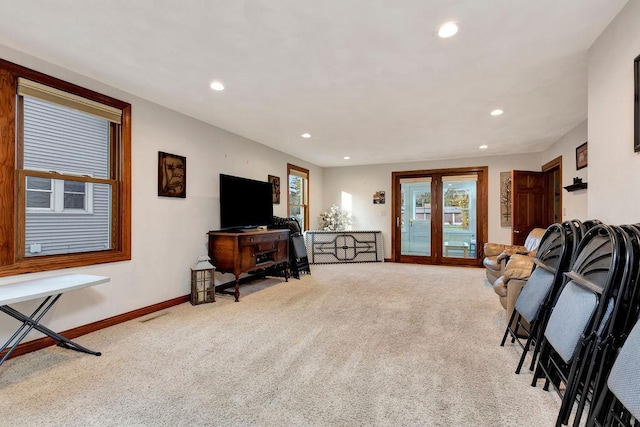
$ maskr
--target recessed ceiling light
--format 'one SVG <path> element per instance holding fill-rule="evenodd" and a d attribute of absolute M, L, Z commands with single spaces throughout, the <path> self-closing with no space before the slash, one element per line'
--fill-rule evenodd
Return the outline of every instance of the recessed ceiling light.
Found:
<path fill-rule="evenodd" d="M 216 91 L 223 91 L 225 87 L 224 86 L 221 82 L 217 81 L 213 81 L 210 85 L 210 88 Z"/>
<path fill-rule="evenodd" d="M 458 25 L 454 22 L 448 22 L 444 24 L 443 24 L 439 27 L 438 34 L 439 37 L 444 38 L 448 38 L 454 36 L 458 31 Z"/>
<path fill-rule="evenodd" d="M 480 145 L 478 148 L 483 150 L 488 148 L 488 145 Z"/>
<path fill-rule="evenodd" d="M 307 138 L 305 139 L 311 138 L 311 134 L 307 133 L 304 133 L 300 135 L 303 138 Z"/>
<path fill-rule="evenodd" d="M 502 115 L 504 111 L 500 109 L 496 109 L 490 112 L 492 113 L 489 113 L 493 116 L 497 116 Z"/>
<path fill-rule="evenodd" d="M 342 158 L 345 160 L 350 160 L 350 157 L 348 156 L 346 156 Z"/>

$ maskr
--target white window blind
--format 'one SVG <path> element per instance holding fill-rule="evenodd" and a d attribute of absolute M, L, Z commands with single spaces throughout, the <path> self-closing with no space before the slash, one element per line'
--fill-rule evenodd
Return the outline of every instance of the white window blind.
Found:
<path fill-rule="evenodd" d="M 295 169 L 290 169 L 289 174 L 291 176 L 295 176 L 306 180 L 307 178 L 308 180 L 308 175 L 306 172 Z"/>
<path fill-rule="evenodd" d="M 22 78 L 18 78 L 18 95 L 34 97 L 46 101 L 72 108 L 95 116 L 100 117 L 115 123 L 120 124 L 122 119 L 122 110 L 106 105 L 72 94 L 29 80 Z"/>

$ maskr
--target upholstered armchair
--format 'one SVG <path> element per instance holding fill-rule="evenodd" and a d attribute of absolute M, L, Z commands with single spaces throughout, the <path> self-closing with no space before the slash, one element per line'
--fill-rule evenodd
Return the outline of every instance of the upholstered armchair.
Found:
<path fill-rule="evenodd" d="M 546 230 L 542 228 L 534 228 L 526 238 L 524 246 L 499 244 L 495 243 L 485 243 L 484 248 L 485 257 L 483 263 L 486 269 L 487 278 L 492 285 L 503 275 L 507 263 L 514 254 L 526 255 L 532 258 L 536 255 L 540 242 Z"/>
<path fill-rule="evenodd" d="M 506 310 L 506 316 L 508 320 L 515 307 L 516 301 L 528 279 L 533 269 L 535 254 L 533 256 L 521 254 L 515 254 L 510 256 L 502 275 L 494 282 L 493 287 L 495 293 L 499 296 L 500 302 Z"/>

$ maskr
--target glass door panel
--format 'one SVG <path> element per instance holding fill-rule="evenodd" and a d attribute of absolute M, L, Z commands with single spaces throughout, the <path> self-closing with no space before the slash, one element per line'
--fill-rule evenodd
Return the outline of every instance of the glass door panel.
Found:
<path fill-rule="evenodd" d="M 476 258 L 477 246 L 476 242 L 477 230 L 477 175 L 460 175 L 456 176 L 442 176 L 442 199 L 441 203 L 442 209 L 442 253 L 444 258 Z"/>
<path fill-rule="evenodd" d="M 401 214 L 400 219 L 401 241 L 401 255 L 431 256 L 431 178 L 409 178 L 400 180 L 401 192 Z"/>

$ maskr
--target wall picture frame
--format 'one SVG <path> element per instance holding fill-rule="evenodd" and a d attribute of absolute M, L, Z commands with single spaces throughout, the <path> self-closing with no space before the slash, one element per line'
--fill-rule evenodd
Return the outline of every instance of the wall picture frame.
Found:
<path fill-rule="evenodd" d="M 512 223 L 512 208 L 511 185 L 512 181 L 511 176 L 511 172 L 500 172 L 500 221 L 501 227 L 511 227 Z"/>
<path fill-rule="evenodd" d="M 634 59 L 634 152 L 640 152 L 640 55 Z"/>
<path fill-rule="evenodd" d="M 579 170 L 583 168 L 588 166 L 588 145 L 587 141 L 576 148 L 576 170 Z"/>
<path fill-rule="evenodd" d="M 163 197 L 169 197 L 186 198 L 186 157 L 159 151 L 158 154 L 158 196 Z"/>
<path fill-rule="evenodd" d="M 374 193 L 373 198 L 373 204 L 385 204 L 386 199 L 385 198 L 385 191 L 383 191 L 382 190 Z"/>
<path fill-rule="evenodd" d="M 280 204 L 280 177 L 271 175 L 268 175 L 268 182 L 271 183 L 272 187 L 272 200 L 273 204 Z"/>

